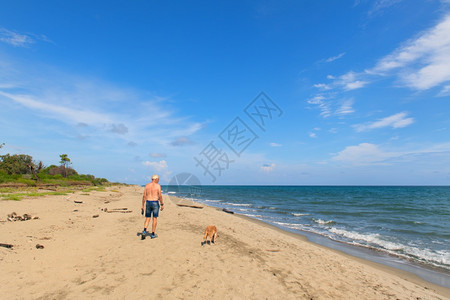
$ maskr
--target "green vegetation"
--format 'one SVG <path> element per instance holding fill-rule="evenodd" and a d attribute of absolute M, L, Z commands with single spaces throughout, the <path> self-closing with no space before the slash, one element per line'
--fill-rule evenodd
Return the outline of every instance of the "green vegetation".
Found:
<path fill-rule="evenodd" d="M 17 201 L 21 200 L 25 197 L 40 197 L 48 195 L 68 195 L 69 193 L 73 193 L 76 191 L 70 190 L 66 190 L 47 192 L 40 192 L 32 191 L 28 190 L 28 192 L 21 189 L 21 192 L 17 192 L 17 190 L 12 191 L 12 189 L 8 190 L 10 191 L 6 193 L 4 189 L 0 189 L 0 196 L 1 200 L 13 200 Z"/>
<path fill-rule="evenodd" d="M 32 156 L 24 154 L 0 155 L 0 185 L 8 185 L 24 187 L 25 186 L 47 186 L 52 185 L 65 187 L 77 185 L 88 185 L 101 186 L 109 183 L 107 179 L 103 178 L 97 178 L 92 175 L 78 174 L 73 168 L 69 167 L 71 163 L 70 159 L 67 154 L 60 155 L 60 166 L 52 165 L 45 167 L 42 161 L 37 162 L 33 160 Z M 2 143 L 0 147 L 1 148 L 5 145 Z"/>
<path fill-rule="evenodd" d="M 101 186 L 102 187 L 91 187 L 83 189 L 82 192 L 88 193 L 92 191 L 99 191 L 104 192 L 106 191 L 105 187 Z"/>

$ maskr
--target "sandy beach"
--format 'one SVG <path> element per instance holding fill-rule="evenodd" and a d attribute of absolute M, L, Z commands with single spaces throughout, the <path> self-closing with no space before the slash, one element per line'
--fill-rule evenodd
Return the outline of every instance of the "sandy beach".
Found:
<path fill-rule="evenodd" d="M 4 299 L 135 299 L 160 297 L 164 299 L 299 299 L 450 299 L 450 290 L 427 282 L 412 274 L 353 257 L 312 243 L 301 237 L 258 222 L 203 205 L 201 209 L 176 204 L 195 204 L 190 201 L 164 195 L 165 210 L 160 213 L 157 230 L 158 238 L 142 240 L 136 235 L 143 229 L 144 218 L 140 212 L 143 188 L 136 186 L 114 186 L 102 191 L 82 192 L 61 196 L 51 196 L 28 198 L 18 201 L 0 201 L 0 243 L 12 244 L 13 248 L 0 247 L 0 293 Z M 204 230 L 207 225 L 215 225 L 219 232 L 219 237 L 214 245 L 201 245 Z M 7 222 L 7 215 L 14 212 L 21 216 L 26 213 L 40 218 L 24 221 Z"/>

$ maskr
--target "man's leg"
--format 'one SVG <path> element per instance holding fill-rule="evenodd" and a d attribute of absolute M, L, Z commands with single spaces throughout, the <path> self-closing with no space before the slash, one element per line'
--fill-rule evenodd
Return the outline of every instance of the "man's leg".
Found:
<path fill-rule="evenodd" d="M 144 229 L 141 235 L 141 239 L 144 240 L 146 238 L 147 230 L 150 220 L 150 218 L 146 217 L 144 224 Z"/>
<path fill-rule="evenodd" d="M 145 231 L 147 229 L 150 222 L 150 218 L 146 218 L 145 220 L 144 227 Z"/>
<path fill-rule="evenodd" d="M 157 218 L 155 217 L 153 217 L 152 229 L 152 233 L 155 233 L 157 224 Z"/>

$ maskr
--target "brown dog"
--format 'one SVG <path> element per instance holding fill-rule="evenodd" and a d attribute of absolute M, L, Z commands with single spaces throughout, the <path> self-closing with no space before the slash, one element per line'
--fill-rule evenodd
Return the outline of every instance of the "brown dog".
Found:
<path fill-rule="evenodd" d="M 209 244 L 214 243 L 215 243 L 215 241 L 218 236 L 218 234 L 216 226 L 212 225 L 210 225 L 206 227 L 205 232 L 203 238 L 203 242 L 200 244 L 203 245 L 206 243 L 208 243 L 207 240 L 208 235 L 210 239 Z"/>

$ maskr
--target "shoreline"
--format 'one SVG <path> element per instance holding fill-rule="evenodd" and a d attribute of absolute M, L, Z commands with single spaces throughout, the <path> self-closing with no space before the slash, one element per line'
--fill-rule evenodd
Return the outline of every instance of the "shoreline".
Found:
<path fill-rule="evenodd" d="M 398 271 L 403 272 L 406 277 L 413 278 L 419 282 L 427 282 L 439 286 L 443 288 L 450 289 L 450 273 L 447 274 L 444 269 L 430 265 L 420 264 L 416 262 L 407 260 L 407 259 L 387 253 L 377 249 L 372 249 L 356 245 L 352 245 L 330 239 L 315 233 L 299 230 L 287 229 L 241 214 L 235 213 L 236 216 L 241 217 L 249 221 L 257 223 L 261 225 L 277 229 L 286 234 L 290 234 L 302 240 L 351 257 L 373 265 L 379 268 L 389 268 L 394 273 Z M 440 280 L 435 276 L 442 276 L 447 277 Z"/>
<path fill-rule="evenodd" d="M 443 295 L 447 294 L 447 297 L 450 297 L 450 287 L 436 283 L 436 281 L 426 279 L 414 272 L 410 271 L 406 268 L 401 268 L 402 265 L 407 266 L 411 265 L 417 268 L 420 268 L 426 271 L 431 271 L 425 266 L 419 266 L 411 262 L 406 261 L 406 259 L 401 258 L 402 263 L 397 263 L 397 267 L 388 264 L 386 260 L 376 259 L 375 256 L 376 251 L 359 246 L 354 246 L 346 244 L 342 242 L 332 240 L 314 233 L 299 230 L 295 231 L 286 229 L 281 227 L 246 215 L 233 212 L 233 216 L 240 218 L 266 228 L 268 228 L 302 241 L 342 255 L 354 260 L 394 275 L 422 286 L 432 285 L 435 290 L 439 291 Z M 221 207 L 217 207 L 207 204 L 188 199 L 166 194 L 163 195 L 167 196 L 174 203 L 179 204 L 188 202 L 189 204 L 200 205 L 222 211 Z M 328 243 L 318 242 L 319 238 L 321 240 L 327 240 L 332 243 L 341 245 L 340 250 L 324 244 Z M 388 257 L 391 255 L 382 252 L 383 256 Z M 355 251 L 347 251 L 343 248 L 353 249 Z M 316 237 L 315 241 L 311 240 L 310 237 Z M 444 272 L 437 272 L 440 274 L 446 275 Z M 178 199 L 174 202 L 172 198 Z M 363 255 L 364 252 L 368 253 L 367 255 Z"/>
<path fill-rule="evenodd" d="M 304 213 L 300 207 L 290 208 L 283 207 L 279 200 L 268 209 L 268 204 L 263 201 L 246 200 L 245 198 L 233 200 L 225 196 L 219 197 L 213 193 L 223 191 L 219 187 L 210 191 L 206 188 L 203 192 L 208 196 L 190 196 L 188 190 L 176 189 L 172 192 L 168 192 L 169 196 L 187 197 L 188 201 L 196 201 L 203 204 L 222 209 L 222 208 L 232 211 L 238 215 L 247 217 L 251 220 L 258 220 L 282 230 L 307 237 L 311 242 L 355 256 L 366 259 L 415 274 L 427 281 L 440 285 L 446 288 L 450 288 L 450 270 L 445 262 L 445 254 L 436 253 L 440 248 L 433 248 L 432 243 L 419 244 L 409 247 L 408 240 L 400 240 L 405 237 L 400 235 L 399 243 L 394 239 L 378 239 L 376 231 L 353 231 L 351 223 L 347 223 L 344 228 L 343 233 L 329 234 L 336 233 L 334 225 L 320 227 L 321 225 L 330 223 L 335 224 L 333 216 L 318 217 L 313 215 L 312 221 L 306 219 L 310 212 Z M 360 234 L 362 241 L 353 242 L 352 237 L 356 235 L 358 240 Z M 445 240 L 436 239 L 437 245 L 443 245 Z M 298 216 L 302 218 L 285 217 L 284 214 Z M 372 245 L 371 236 L 376 236 Z M 339 213 L 336 220 L 340 224 Z M 296 214 L 296 209 L 303 213 Z M 415 240 L 413 235 L 409 240 Z M 250 190 L 249 194 L 257 190 Z M 230 193 L 235 193 L 233 188 Z M 348 221 L 344 219 L 343 224 Z M 384 226 L 382 223 L 377 226 Z M 241 185 L 245 188 L 249 186 Z M 331 221 L 322 221 L 322 219 Z"/>
<path fill-rule="evenodd" d="M 0 276 L 0 292 L 14 299 L 89 299 L 160 298 L 202 299 L 206 298 L 267 299 L 450 299 L 450 290 L 412 276 L 406 272 L 372 263 L 308 241 L 304 237 L 247 217 L 228 214 L 211 206 L 201 204 L 201 209 L 175 205 L 179 203 L 194 204 L 190 200 L 164 195 L 165 209 L 159 214 L 157 231 L 158 238 L 141 240 L 139 236 L 145 219 L 141 214 L 142 186 L 120 186 L 98 191 L 85 192 L 79 191 L 69 195 L 54 195 L 27 198 L 20 201 L 0 200 L 0 220 L 4 221 L 7 214 L 15 212 L 19 215 L 26 213 L 40 218 L 24 221 L 0 222 L 0 242 L 14 245 L 9 249 L 0 247 L 0 262 L 2 269 Z M 201 245 L 206 225 L 216 225 L 220 236 L 214 245 Z"/>

